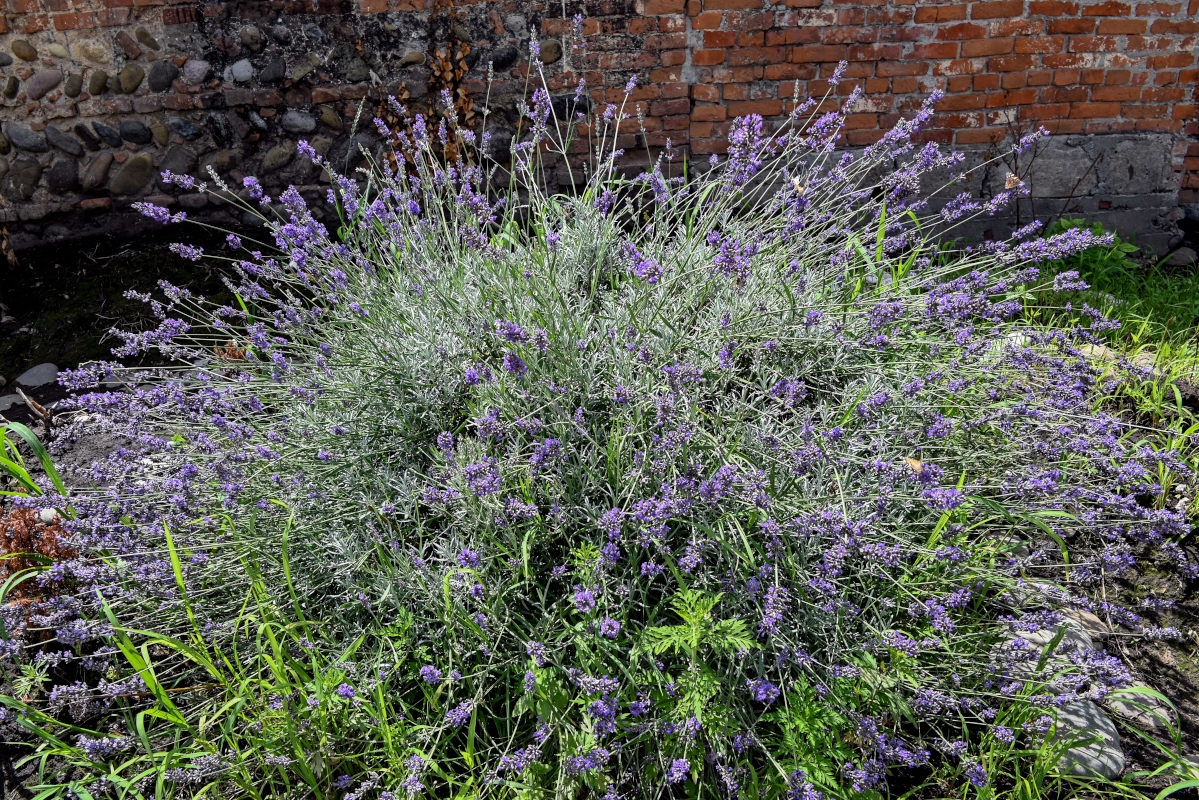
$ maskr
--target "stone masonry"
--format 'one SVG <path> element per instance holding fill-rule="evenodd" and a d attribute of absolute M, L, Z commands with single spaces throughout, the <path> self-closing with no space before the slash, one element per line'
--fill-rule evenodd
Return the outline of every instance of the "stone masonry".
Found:
<path fill-rule="evenodd" d="M 867 95 L 847 121 L 846 145 L 867 145 L 937 87 L 946 92 L 928 137 L 955 147 L 980 163 L 1001 143 L 1042 124 L 1054 134 L 1037 152 L 981 172 L 971 189 L 985 195 L 1014 171 L 1033 191 L 1019 211 L 1023 219 L 1078 213 L 1108 222 L 1159 252 L 1179 243 L 1179 223 L 1199 208 L 1198 60 L 1199 0 L 976 0 L 972 2 L 889 0 L 571 0 L 556 3 L 489 0 L 0 0 L 0 216 L 17 246 L 144 225 L 127 208 L 143 198 L 196 214 L 220 214 L 205 197 L 164 185 L 161 170 L 195 174 L 210 165 L 237 186 L 244 175 L 317 194 L 326 180 L 295 148 L 302 138 L 343 166 L 380 145 L 371 122 L 392 94 L 417 111 L 448 89 L 462 118 L 480 125 L 489 67 L 493 70 L 486 124 L 501 147 L 514 136 L 533 49 L 562 109 L 581 77 L 595 103 L 620 102 L 630 76 L 640 79 L 629 100 L 645 119 L 619 143 L 630 151 L 657 151 L 669 142 L 700 160 L 724 151 L 732 118 L 752 113 L 776 121 L 790 108 L 792 95 L 823 94 L 838 60 L 850 61 L 841 96 L 860 84 Z M 999 235 L 1019 221 L 1014 217 L 991 221 L 983 232 Z M 583 14 L 583 47 L 574 42 L 572 17 Z"/>

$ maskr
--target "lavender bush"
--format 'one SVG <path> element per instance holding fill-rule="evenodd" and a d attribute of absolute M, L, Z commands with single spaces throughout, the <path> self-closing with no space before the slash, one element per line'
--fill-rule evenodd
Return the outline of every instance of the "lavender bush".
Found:
<path fill-rule="evenodd" d="M 623 797 L 709 796 L 870 797 L 933 780 L 987 796 L 1004 790 L 1004 764 L 1051 741 L 1055 706 L 1102 695 L 1130 680 L 1125 666 L 1105 652 L 1076 649 L 1047 660 L 1032 634 L 1057 629 L 1069 609 L 1091 609 L 1138 636 L 1169 636 L 1133 611 L 1092 599 L 1088 588 L 1150 554 L 1186 582 L 1197 574 L 1176 540 L 1187 530 L 1181 514 L 1148 504 L 1164 474 L 1186 472 L 1174 453 L 1132 443 L 1117 419 L 1094 409 L 1100 374 L 1080 350 L 1108 322 L 1084 306 L 1079 329 L 1023 329 L 1018 320 L 1040 291 L 1069 289 L 1076 275 L 1039 281 L 1036 263 L 1094 245 L 1098 237 L 1078 228 L 1040 239 L 1032 225 L 1007 240 L 947 251 L 933 240 L 972 214 L 995 212 L 1023 186 L 981 204 L 964 194 L 934 213 L 918 187 L 941 175 L 953 184 L 959 157 L 916 142 L 937 98 L 874 145 L 854 154 L 836 150 L 845 115 L 857 98 L 802 102 L 778 131 L 752 116 L 734 124 L 728 157 L 700 170 L 665 153 L 637 176 L 619 168 L 626 109 L 607 107 L 584 119 L 556 120 L 547 91 L 536 90 L 505 172 L 471 131 L 405 114 L 401 131 L 375 122 L 401 155 L 345 177 L 305 143 L 300 149 L 330 174 L 331 229 L 294 188 L 273 198 L 247 178 L 240 199 L 261 215 L 273 242 L 230 235 L 224 256 L 180 245 L 184 258 L 228 258 L 238 303 L 217 307 L 172 285 L 150 303 L 159 326 L 123 338 L 118 357 L 157 351 L 179 366 L 132 371 L 115 363 L 87 365 L 63 378 L 79 391 L 114 380 L 128 388 L 81 394 L 78 419 L 58 440 L 111 435 L 121 446 L 77 479 L 68 524 L 81 557 L 49 567 L 38 579 L 57 590 L 27 623 L 5 608 L 9 707 L 46 733 L 42 780 L 62 791 L 384 798 L 416 796 Z M 577 122 L 587 123 L 589 161 L 572 192 L 547 194 L 543 166 L 570 150 Z M 171 175 L 172 182 L 238 199 L 214 174 L 210 185 Z M 22 504 L 68 506 L 50 487 Z M 438 155 L 451 140 L 463 157 L 449 164 Z M 1034 580 L 1054 583 L 1051 594 L 1029 592 Z M 145 206 L 165 223 L 183 216 Z"/>

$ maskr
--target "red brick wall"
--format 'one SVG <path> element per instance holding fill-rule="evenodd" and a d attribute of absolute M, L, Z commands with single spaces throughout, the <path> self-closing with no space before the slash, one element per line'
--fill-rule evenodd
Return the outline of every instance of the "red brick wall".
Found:
<path fill-rule="evenodd" d="M 211 80 L 199 86 L 176 82 L 171 89 L 151 95 L 142 86 L 131 96 L 62 98 L 57 88 L 37 103 L 22 95 L 1 100 L 0 121 L 28 120 L 32 128 L 104 115 L 193 115 L 228 112 L 251 168 L 254 154 L 277 137 L 243 124 L 250 112 L 271 125 L 285 110 L 329 104 L 341 115 L 353 114 L 357 99 L 408 87 L 417 107 L 431 80 L 428 69 L 391 70 L 398 49 L 376 64 L 383 86 L 347 82 L 321 69 L 299 83 L 227 85 L 218 70 L 242 57 L 260 58 L 236 39 L 238 27 L 247 23 L 274 24 L 280 19 L 298 31 L 307 19 L 333 26 L 319 51 L 338 38 L 375 36 L 367 45 L 428 28 L 430 14 L 454 23 L 454 39 L 468 44 L 475 59 L 460 84 L 476 97 L 482 97 L 487 62 L 504 46 L 516 47 L 517 60 L 497 73 L 492 97 L 509 103 L 525 86 L 528 38 L 559 39 L 565 56 L 544 67 L 553 89 L 567 90 L 584 77 L 597 102 L 621 102 L 627 80 L 636 74 L 641 82 L 630 98 L 644 113 L 644 139 L 630 132 L 622 146 L 688 146 L 694 155 L 723 152 L 732 118 L 751 113 L 776 118 L 790 108 L 793 95 L 822 95 L 839 60 L 850 62 L 839 96 L 861 85 L 867 94 L 847 123 L 846 143 L 868 144 L 938 87 L 946 92 L 930 137 L 959 147 L 983 147 L 1008 137 L 1013 129 L 1041 124 L 1057 135 L 1160 135 L 1153 141 L 1168 141 L 1172 174 L 1153 194 L 1173 193 L 1174 205 L 1199 203 L 1199 123 L 1195 119 L 1199 89 L 1199 0 L 1140 2 L 1136 0 L 980 0 L 976 2 L 917 2 L 909 0 L 572 0 L 565 3 L 507 0 L 381 0 L 0 0 L 0 52 L 18 38 L 43 45 L 88 37 L 113 42 L 111 73 L 129 63 L 168 58 L 181 66 L 190 58 L 208 58 L 216 68 Z M 585 15 L 585 49 L 570 50 L 570 17 Z M 187 146 L 203 161 L 206 144 L 172 137 L 157 147 Z M 18 61 L 2 71 L 28 78 L 41 64 Z M 157 51 L 135 40 L 137 27 L 164 41 Z M 41 196 L 48 214 L 73 203 Z"/>

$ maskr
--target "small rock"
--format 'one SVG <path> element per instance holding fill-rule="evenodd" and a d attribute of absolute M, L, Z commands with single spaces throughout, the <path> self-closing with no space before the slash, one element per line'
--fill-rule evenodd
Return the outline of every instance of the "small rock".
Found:
<path fill-rule="evenodd" d="M 48 145 L 44 134 L 35 132 L 25 126 L 10 124 L 7 128 L 7 137 L 16 148 L 30 152 L 48 152 Z"/>
<path fill-rule="evenodd" d="M 1064 752 L 1056 767 L 1066 774 L 1082 777 L 1098 776 L 1107 779 L 1113 779 L 1124 770 L 1125 759 L 1117 729 L 1109 717 L 1093 701 L 1085 700 L 1067 704 L 1058 709 L 1056 732 L 1056 738 L 1065 741 L 1080 739 L 1087 743 L 1077 744 Z"/>
<path fill-rule="evenodd" d="M 62 45 L 56 42 L 48 45 L 47 48 L 47 52 L 52 56 L 58 58 L 68 58 L 69 54 L 66 48 Z"/>
<path fill-rule="evenodd" d="M 135 31 L 135 36 L 138 42 L 149 49 L 156 51 L 161 49 L 161 44 L 143 27 L 138 27 Z"/>
<path fill-rule="evenodd" d="M 285 141 L 269 149 L 265 155 L 262 164 L 262 170 L 265 172 L 270 172 L 281 168 L 291 162 L 297 151 L 297 147 L 294 141 Z"/>
<path fill-rule="evenodd" d="M 369 67 L 363 59 L 355 56 L 347 61 L 343 66 L 342 71 L 342 76 L 345 81 L 352 83 L 357 83 L 365 81 L 369 77 L 370 71 Z"/>
<path fill-rule="evenodd" d="M 91 96 L 99 96 L 106 90 L 109 77 L 107 73 L 103 70 L 96 70 L 90 73 L 88 81 L 88 91 Z"/>
<path fill-rule="evenodd" d="M 11 143 L 7 137 L 3 132 L 0 132 L 0 155 L 5 155 L 9 153 L 11 149 Z M 7 167 L 7 162 L 0 162 L 5 164 Z"/>
<path fill-rule="evenodd" d="M 37 73 L 27 80 L 25 86 L 27 97 L 32 100 L 39 100 L 62 81 L 63 76 L 60 70 L 46 70 Z"/>
<path fill-rule="evenodd" d="M 145 73 L 142 67 L 136 64 L 130 64 L 125 67 L 117 74 L 116 79 L 118 85 L 122 93 L 127 94 L 131 94 L 136 90 L 143 80 Z"/>
<path fill-rule="evenodd" d="M 16 196 L 27 201 L 34 193 L 42 175 L 42 168 L 39 163 L 27 158 L 20 158 L 13 162 L 7 177 Z"/>
<path fill-rule="evenodd" d="M 128 58 L 135 59 L 141 55 L 142 50 L 126 30 L 120 30 L 115 37 L 116 42 Z"/>
<path fill-rule="evenodd" d="M 35 366 L 18 375 L 15 379 L 15 383 L 19 384 L 26 388 L 38 388 L 56 382 L 59 371 L 58 367 L 51 363 L 43 363 Z"/>
<path fill-rule="evenodd" d="M 48 187 L 53 193 L 62 194 L 73 192 L 79 188 L 79 182 L 78 167 L 75 161 L 61 158 L 54 161 L 50 168 L 46 173 Z"/>
<path fill-rule="evenodd" d="M 154 120 L 149 127 L 154 143 L 160 147 L 165 147 L 169 139 L 169 133 L 167 127 L 159 120 Z"/>
<path fill-rule="evenodd" d="M 1168 256 L 1163 265 L 1170 267 L 1184 267 L 1193 266 L 1199 258 L 1195 250 L 1189 247 L 1181 247 Z"/>
<path fill-rule="evenodd" d="M 24 405 L 24 401 L 18 394 L 9 394 L 7 395 L 0 396 L 0 412 L 4 412 L 9 410 L 15 406 Z"/>
<path fill-rule="evenodd" d="M 289 133 L 298 134 L 309 133 L 316 129 L 316 119 L 311 114 L 292 109 L 284 113 L 280 123 L 282 128 Z"/>
<path fill-rule="evenodd" d="M 207 61 L 200 59 L 189 59 L 183 66 L 182 72 L 185 83 L 192 86 L 200 84 L 207 78 L 211 71 L 211 64 Z"/>
<path fill-rule="evenodd" d="M 320 42 L 323 38 L 323 33 L 320 28 L 320 27 L 313 23 L 304 27 L 303 29 L 305 36 L 314 42 Z"/>
<path fill-rule="evenodd" d="M 562 58 L 562 48 L 560 42 L 556 39 L 545 39 L 540 42 L 540 59 L 543 64 L 553 64 Z"/>
<path fill-rule="evenodd" d="M 517 59 L 518 55 L 515 47 L 511 46 L 507 46 L 496 49 L 492 54 L 491 61 L 495 69 L 505 69 L 511 66 Z"/>
<path fill-rule="evenodd" d="M 114 195 L 126 195 L 135 194 L 147 185 L 153 176 L 153 162 L 149 153 L 138 153 L 128 160 L 111 179 L 109 186 L 110 193 Z"/>
<path fill-rule="evenodd" d="M 0 67 L 5 67 L 10 66 L 13 62 L 13 57 L 5 53 L 0 51 Z"/>
<path fill-rule="evenodd" d="M 245 26 L 240 30 L 239 37 L 242 45 L 255 53 L 260 52 L 263 46 L 264 37 L 262 32 L 259 28 L 252 26 Z"/>
<path fill-rule="evenodd" d="M 244 156 L 241 150 L 231 149 L 223 149 L 207 155 L 202 162 L 202 173 L 206 175 L 209 167 L 219 173 L 225 173 L 241 162 Z"/>
<path fill-rule="evenodd" d="M 44 508 L 39 511 L 39 520 L 45 524 L 53 524 L 58 518 L 58 514 L 56 510 L 52 508 Z"/>
<path fill-rule="evenodd" d="M 1068 619 L 1078 628 L 1096 640 L 1102 640 L 1112 633 L 1111 627 L 1099 617 L 1092 612 L 1080 609 L 1069 609 L 1062 612 L 1064 616 Z"/>
<path fill-rule="evenodd" d="M 188 120 L 177 117 L 172 117 L 167 120 L 167 125 L 177 134 L 186 139 L 192 139 L 199 135 L 200 129 L 198 125 Z"/>
<path fill-rule="evenodd" d="M 68 76 L 64 86 L 64 94 L 68 97 L 73 98 L 78 96 L 82 92 L 83 82 L 82 76 L 78 73 L 73 73 Z"/>
<path fill-rule="evenodd" d="M 37 50 L 26 40 L 21 39 L 11 42 L 11 49 L 14 55 L 25 61 L 34 61 L 37 57 Z"/>
<path fill-rule="evenodd" d="M 309 52 L 300 58 L 292 67 L 290 74 L 291 81 L 299 81 L 308 75 L 321 64 L 321 59 L 319 55 Z"/>
<path fill-rule="evenodd" d="M 282 44 L 288 44 L 291 40 L 291 30 L 284 25 L 274 25 L 269 28 L 270 35 Z"/>
<path fill-rule="evenodd" d="M 110 45 L 93 40 L 83 40 L 74 43 L 73 47 L 76 54 L 81 58 L 86 61 L 94 63 L 107 63 L 111 60 L 112 54 Z"/>
<path fill-rule="evenodd" d="M 67 133 L 53 126 L 48 126 L 45 132 L 47 138 L 50 144 L 67 153 L 77 157 L 82 156 L 84 151 L 82 146 L 79 141 Z"/>
<path fill-rule="evenodd" d="M 240 59 L 232 64 L 230 68 L 230 73 L 232 80 L 242 83 L 247 83 L 253 78 L 253 68 L 251 62 L 247 59 Z"/>
<path fill-rule="evenodd" d="M 286 64 L 285 59 L 281 56 L 274 56 L 264 65 L 259 74 L 259 80 L 264 83 L 272 83 L 280 81 L 286 76 Z"/>
<path fill-rule="evenodd" d="M 401 67 L 423 64 L 426 56 L 424 52 L 415 49 L 411 49 L 404 52 L 397 63 Z"/>
<path fill-rule="evenodd" d="M 15 76 L 11 75 L 7 77 L 3 90 L 3 95 L 8 98 L 12 98 L 16 96 L 19 88 L 19 81 Z"/>
<path fill-rule="evenodd" d="M 106 144 L 113 147 L 119 147 L 122 143 L 122 139 L 120 133 L 112 127 L 99 122 L 93 122 L 92 126 L 99 138 Z"/>
<path fill-rule="evenodd" d="M 164 59 L 155 62 L 150 68 L 147 80 L 148 86 L 152 91 L 159 92 L 169 89 L 179 74 L 179 68 L 169 60 Z"/>
<path fill-rule="evenodd" d="M 324 136 L 316 136 L 311 140 L 310 144 L 317 153 L 323 156 L 327 155 L 333 144 L 333 140 L 331 138 Z"/>
<path fill-rule="evenodd" d="M 136 144 L 147 144 L 151 142 L 152 138 L 152 132 L 146 125 L 137 120 L 123 120 L 119 125 L 121 139 Z"/>
<path fill-rule="evenodd" d="M 159 175 L 168 171 L 177 175 L 189 175 L 194 173 L 197 165 L 197 157 L 195 152 L 190 148 L 179 145 L 174 145 L 167 150 L 159 167 Z M 172 186 L 166 183 L 159 177 L 158 186 L 165 190 Z"/>
<path fill-rule="evenodd" d="M 89 161 L 84 170 L 81 183 L 82 189 L 86 192 L 95 192 L 101 190 L 106 184 L 109 170 L 115 157 L 109 152 L 104 152 Z"/>
<path fill-rule="evenodd" d="M 1115 690 L 1103 700 L 1104 707 L 1114 715 L 1127 722 L 1145 731 L 1168 737 L 1172 727 L 1177 725 L 1177 715 L 1171 706 L 1160 698 L 1151 693 L 1152 689 L 1143 683 Z"/>
<path fill-rule="evenodd" d="M 332 107 L 328 106 L 320 106 L 318 110 L 320 121 L 327 126 L 335 130 L 340 130 L 343 125 L 342 119 Z"/>

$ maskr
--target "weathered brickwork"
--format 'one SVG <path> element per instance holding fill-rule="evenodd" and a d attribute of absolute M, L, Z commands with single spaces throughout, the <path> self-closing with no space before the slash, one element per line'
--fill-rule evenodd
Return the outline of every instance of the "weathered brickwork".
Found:
<path fill-rule="evenodd" d="M 931 137 L 983 159 L 990 148 L 1038 124 L 1055 134 L 1033 163 L 1002 165 L 1025 171 L 1034 192 L 1028 212 L 1046 215 L 1066 209 L 1109 219 L 1160 250 L 1170 245 L 1185 208 L 1199 206 L 1199 0 L 1152 2 L 1109 0 L 980 0 L 974 3 L 889 0 L 570 0 L 566 4 L 504 0 L 0 0 L 0 220 L 7 222 L 18 244 L 112 226 L 132 201 L 145 197 L 199 212 L 209 201 L 164 185 L 157 177 L 162 169 L 191 173 L 210 165 L 233 180 L 255 173 L 272 183 L 319 187 L 324 177 L 295 152 L 299 138 L 346 164 L 377 143 L 370 123 L 386 95 L 397 94 L 416 110 L 447 88 L 471 120 L 481 121 L 489 63 L 494 68 L 487 122 L 498 142 L 511 136 L 530 64 L 530 39 L 539 44 L 541 67 L 555 93 L 570 96 L 581 77 L 595 103 L 621 102 L 629 78 L 639 78 L 628 104 L 643 115 L 620 144 L 632 151 L 672 144 L 700 157 L 725 151 L 732 118 L 755 113 L 774 120 L 791 109 L 793 96 L 822 95 L 839 60 L 850 62 L 839 96 L 860 85 L 867 94 L 848 119 L 845 142 L 865 146 L 938 87 L 945 92 Z M 980 193 L 1005 176 L 997 167 L 972 184 Z M 575 45 L 572 19 L 583 14 L 583 47 Z"/>

